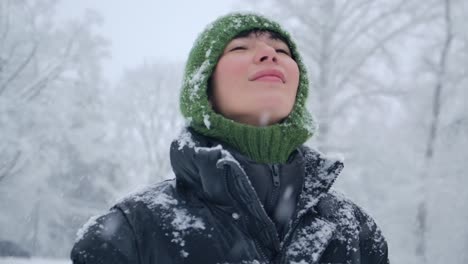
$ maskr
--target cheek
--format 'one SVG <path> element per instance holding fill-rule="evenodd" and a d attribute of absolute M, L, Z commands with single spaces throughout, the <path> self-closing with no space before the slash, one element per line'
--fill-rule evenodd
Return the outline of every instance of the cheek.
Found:
<path fill-rule="evenodd" d="M 218 63 L 213 74 L 213 83 L 212 81 L 213 96 L 212 101 L 217 109 L 223 113 L 225 111 L 231 111 L 231 108 L 235 107 L 241 103 L 241 99 L 245 97 L 243 93 L 245 91 L 241 88 L 245 87 L 244 81 L 247 79 L 245 72 L 247 67 L 241 62 L 243 61 L 227 58 L 222 58 Z"/>
<path fill-rule="evenodd" d="M 290 83 L 288 86 L 289 95 L 295 99 L 298 90 L 299 82 L 299 74 L 300 76 L 298 65 L 296 64 L 297 63 L 293 61 L 289 63 L 286 68 L 288 73 L 288 76 L 290 76 Z"/>
<path fill-rule="evenodd" d="M 233 86 L 237 83 L 243 80 L 245 77 L 246 66 L 242 58 L 228 58 L 219 61 L 217 68 L 218 75 L 219 77 L 220 85 L 227 86 Z"/>
<path fill-rule="evenodd" d="M 298 87 L 299 81 L 299 77 L 300 73 L 299 72 L 299 68 L 296 62 L 293 61 L 290 66 L 289 69 L 295 81 Z M 296 89 L 297 91 L 297 86 Z"/>

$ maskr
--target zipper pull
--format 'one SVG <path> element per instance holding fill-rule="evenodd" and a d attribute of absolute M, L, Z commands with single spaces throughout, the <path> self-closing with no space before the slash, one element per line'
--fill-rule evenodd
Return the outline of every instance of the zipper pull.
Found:
<path fill-rule="evenodd" d="M 274 187 L 279 187 L 280 185 L 279 168 L 279 166 L 275 164 L 273 165 L 271 165 L 272 174 L 273 178 L 273 183 Z"/>

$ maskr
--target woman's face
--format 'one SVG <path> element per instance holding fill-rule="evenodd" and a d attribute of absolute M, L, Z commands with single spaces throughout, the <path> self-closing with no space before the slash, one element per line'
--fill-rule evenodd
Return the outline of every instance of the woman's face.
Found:
<path fill-rule="evenodd" d="M 299 69 L 297 64 L 291 56 L 291 52 L 287 44 L 281 40 L 273 38 L 268 31 L 259 33 L 251 33 L 245 37 L 235 38 L 227 45 L 218 63 L 212 76 L 212 93 L 211 102 L 215 110 L 228 118 L 237 122 L 257 126 L 264 126 L 277 123 L 289 115 L 294 104 L 299 82 Z"/>

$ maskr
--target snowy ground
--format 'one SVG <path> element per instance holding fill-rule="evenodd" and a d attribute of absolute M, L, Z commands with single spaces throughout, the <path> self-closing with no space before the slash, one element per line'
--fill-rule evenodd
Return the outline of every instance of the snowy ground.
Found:
<path fill-rule="evenodd" d="M 55 259 L 35 258 L 29 258 L 31 259 L 23 258 L 4 258 L 0 257 L 0 264 L 71 264 L 71 261 L 70 261 L 66 259 Z"/>

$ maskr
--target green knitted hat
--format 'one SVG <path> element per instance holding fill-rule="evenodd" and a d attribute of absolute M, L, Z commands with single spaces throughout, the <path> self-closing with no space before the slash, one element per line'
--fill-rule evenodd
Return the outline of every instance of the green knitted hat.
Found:
<path fill-rule="evenodd" d="M 315 125 L 311 116 L 305 106 L 308 93 L 308 81 L 306 68 L 302 61 L 295 44 L 288 33 L 277 23 L 260 15 L 250 14 L 232 13 L 219 18 L 207 27 L 198 37 L 191 51 L 186 65 L 180 103 L 181 112 L 188 121 L 189 126 L 201 134 L 215 138 L 227 143 L 254 161 L 262 163 L 283 163 L 287 161 L 290 154 L 312 136 L 315 130 Z M 300 74 L 299 85 L 293 110 L 283 122 L 264 127 L 258 127 L 233 121 L 214 111 L 210 104 L 207 92 L 209 80 L 227 44 L 240 33 L 251 30 L 271 31 L 281 35 L 287 42 L 291 50 L 292 55 L 299 67 Z"/>

